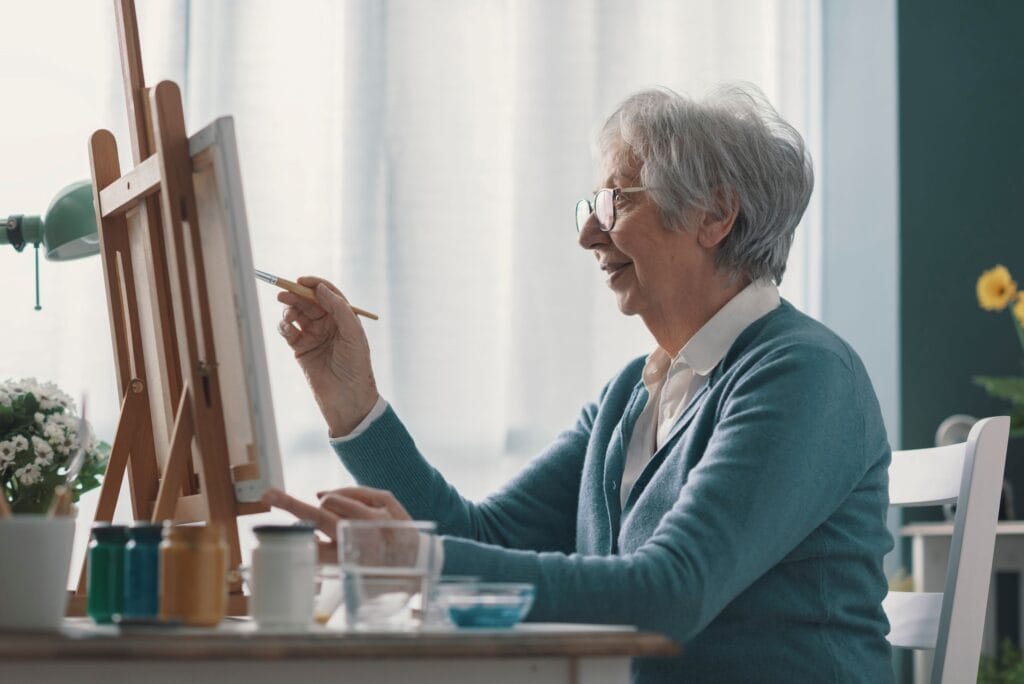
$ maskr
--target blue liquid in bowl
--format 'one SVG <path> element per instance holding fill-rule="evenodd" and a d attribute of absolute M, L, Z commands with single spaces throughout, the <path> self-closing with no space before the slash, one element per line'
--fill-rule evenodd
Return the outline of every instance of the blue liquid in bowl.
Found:
<path fill-rule="evenodd" d="M 505 628 L 512 627 L 523 619 L 532 605 L 534 594 L 532 585 L 503 585 L 493 583 L 489 585 L 481 584 L 466 592 L 455 592 L 446 599 L 448 614 L 451 622 L 460 627 L 491 628 Z"/>
<path fill-rule="evenodd" d="M 461 607 L 449 606 L 449 616 L 453 623 L 461 627 L 480 627 L 503 628 L 513 626 L 519 622 L 521 618 L 522 609 L 519 605 L 509 606 L 496 606 L 477 605 Z"/>

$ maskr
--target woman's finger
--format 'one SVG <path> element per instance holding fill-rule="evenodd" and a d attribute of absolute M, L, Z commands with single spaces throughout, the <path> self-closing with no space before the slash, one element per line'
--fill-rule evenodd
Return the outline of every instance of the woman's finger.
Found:
<path fill-rule="evenodd" d="M 335 293 L 343 297 L 344 296 L 339 288 L 331 282 L 323 278 L 316 276 L 302 276 L 297 279 L 298 283 L 307 287 L 315 291 L 318 285 L 322 284 Z"/>
<path fill-rule="evenodd" d="M 409 518 L 404 508 L 391 491 L 362 486 L 363 487 L 353 487 L 343 488 L 340 492 L 342 495 L 357 499 L 371 506 L 384 508 L 391 512 L 392 516 L 398 518 Z"/>
<path fill-rule="evenodd" d="M 266 491 L 261 498 L 263 504 L 282 509 L 301 519 L 314 521 L 320 531 L 332 539 L 336 538 L 336 531 L 339 518 L 329 511 L 306 503 L 291 496 L 277 489 L 271 488 Z"/>
<path fill-rule="evenodd" d="M 334 493 L 329 493 L 320 499 L 320 506 L 343 519 L 370 520 L 382 518 L 382 509 L 365 505 L 357 500 Z"/>
<path fill-rule="evenodd" d="M 333 493 L 354 499 L 370 506 L 379 507 L 385 507 L 390 503 L 396 500 L 390 491 L 363 486 L 351 486 L 337 489 Z"/>
<path fill-rule="evenodd" d="M 291 306 L 285 310 L 282 319 L 278 324 L 278 330 L 298 357 L 322 345 L 325 341 L 325 337 L 331 334 L 323 329 L 323 325 L 320 321 L 311 319 Z"/>
<path fill-rule="evenodd" d="M 314 335 L 305 333 L 294 325 L 282 320 L 278 325 L 278 331 L 291 348 L 297 357 L 299 357 L 320 345 L 323 342 Z"/>
<path fill-rule="evenodd" d="M 351 309 L 351 304 L 339 288 L 328 280 L 317 276 L 301 276 L 297 279 L 298 283 L 313 290 L 320 307 L 331 313 L 339 323 L 343 320 L 357 320 Z"/>
<path fill-rule="evenodd" d="M 318 562 L 321 564 L 334 564 L 338 563 L 337 543 L 334 541 L 326 541 L 318 540 Z"/>
<path fill-rule="evenodd" d="M 323 490 L 316 492 L 316 497 L 321 498 L 330 494 L 336 494 L 349 497 L 354 498 L 370 505 L 383 506 L 386 501 L 394 498 L 393 494 L 388 490 L 381 489 L 360 485 L 348 486 L 332 490 Z"/>
<path fill-rule="evenodd" d="M 318 303 L 296 294 L 289 291 L 282 291 L 277 294 L 277 300 L 283 304 L 295 307 L 314 320 L 325 317 L 328 313 Z"/>
<path fill-rule="evenodd" d="M 354 486 L 341 488 L 331 493 L 359 501 L 371 507 L 387 510 L 391 518 L 399 520 L 407 520 L 412 518 L 391 491 L 363 486 Z M 316 494 L 320 497 L 321 493 Z"/>
<path fill-rule="evenodd" d="M 287 306 L 282 313 L 282 320 L 290 324 L 297 324 L 300 331 L 307 332 L 320 319 L 314 319 L 302 312 L 298 307 L 292 306 Z"/>
<path fill-rule="evenodd" d="M 354 326 L 361 330 L 362 328 L 350 304 L 343 294 L 331 288 L 325 283 L 321 283 L 315 288 L 314 292 L 321 307 L 327 310 L 341 330 L 350 329 Z"/>
<path fill-rule="evenodd" d="M 297 343 L 301 335 L 301 331 L 296 327 L 284 320 L 279 321 L 277 328 L 280 335 L 286 339 L 289 344 L 293 345 Z"/>

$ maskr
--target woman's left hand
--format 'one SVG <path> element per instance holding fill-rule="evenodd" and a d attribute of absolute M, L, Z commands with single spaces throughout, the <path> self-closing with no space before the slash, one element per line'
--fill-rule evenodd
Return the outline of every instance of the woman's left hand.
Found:
<path fill-rule="evenodd" d="M 337 563 L 337 524 L 342 520 L 411 520 L 411 517 L 390 491 L 358 486 L 326 491 L 316 492 L 321 505 L 314 506 L 293 497 L 278 489 L 268 489 L 261 498 L 261 503 L 288 511 L 299 518 L 313 521 L 330 541 L 320 543 L 319 554 L 321 563 Z"/>

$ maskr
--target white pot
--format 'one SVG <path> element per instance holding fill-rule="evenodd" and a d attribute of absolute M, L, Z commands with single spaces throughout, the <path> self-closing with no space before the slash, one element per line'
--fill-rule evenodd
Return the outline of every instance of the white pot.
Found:
<path fill-rule="evenodd" d="M 49 517 L 42 515 L 17 515 L 0 519 L 0 630 L 57 630 L 64 616 L 68 597 L 67 586 L 72 552 L 75 522 L 71 517 Z"/>

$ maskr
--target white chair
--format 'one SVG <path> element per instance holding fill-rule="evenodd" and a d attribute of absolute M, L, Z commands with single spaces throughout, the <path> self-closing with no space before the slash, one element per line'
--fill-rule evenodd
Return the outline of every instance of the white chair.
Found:
<path fill-rule="evenodd" d="M 976 681 L 988 598 L 997 522 L 1010 421 L 1007 416 L 980 419 L 972 428 L 966 442 L 950 446 L 893 452 L 889 475 L 890 505 L 895 506 L 930 506 L 952 503 L 957 504 L 944 589 L 941 593 L 917 592 L 890 592 L 882 604 L 892 627 L 888 638 L 892 646 L 911 649 L 935 649 L 931 681 L 935 683 L 963 683 Z"/>

